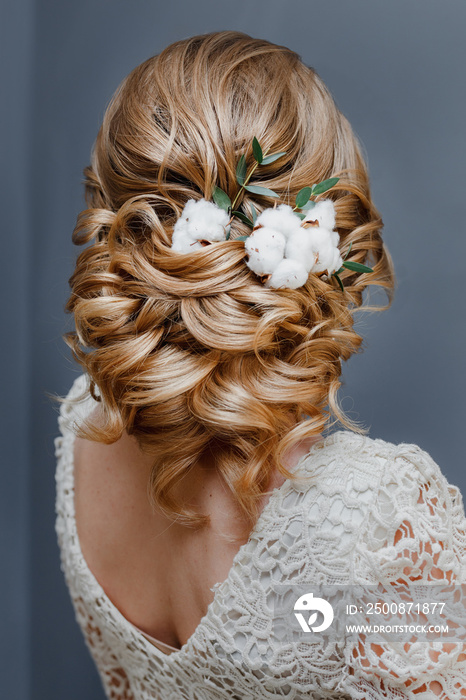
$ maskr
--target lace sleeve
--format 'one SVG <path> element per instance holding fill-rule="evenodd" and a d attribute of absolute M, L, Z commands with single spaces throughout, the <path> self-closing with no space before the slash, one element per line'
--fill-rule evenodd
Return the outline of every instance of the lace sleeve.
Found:
<path fill-rule="evenodd" d="M 464 628 L 466 624 L 466 521 L 461 493 L 456 486 L 450 485 L 437 465 L 428 454 L 415 445 L 400 445 L 386 464 L 376 498 L 356 550 L 356 569 L 367 582 L 381 584 L 385 590 L 412 590 L 415 584 L 443 584 L 461 596 L 459 617 L 443 620 L 458 628 L 457 638 L 448 642 L 402 632 L 397 639 L 373 643 L 367 634 L 359 633 L 347 647 L 345 654 L 346 666 L 345 688 L 352 698 L 401 700 L 407 698 L 454 700 L 466 697 L 466 648 Z"/>
<path fill-rule="evenodd" d="M 75 597 L 73 601 L 76 618 L 80 625 L 83 632 L 86 645 L 97 667 L 106 696 L 110 700 L 135 700 L 135 696 L 131 690 L 128 677 L 117 657 L 113 654 L 91 612 L 88 611 L 84 600 L 80 597 Z"/>

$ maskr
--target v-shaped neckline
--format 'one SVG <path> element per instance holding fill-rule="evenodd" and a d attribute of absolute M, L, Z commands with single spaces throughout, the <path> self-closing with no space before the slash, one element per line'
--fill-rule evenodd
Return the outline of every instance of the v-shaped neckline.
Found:
<path fill-rule="evenodd" d="M 250 546 L 256 535 L 260 533 L 261 526 L 274 502 L 284 493 L 292 488 L 293 484 L 288 478 L 283 484 L 273 489 L 249 535 L 247 542 L 241 545 L 234 557 L 230 568 L 224 581 L 216 583 L 209 589 L 214 592 L 214 596 L 207 608 L 206 612 L 186 642 L 178 649 L 152 637 L 153 641 L 170 647 L 173 651 L 166 653 L 160 649 L 144 635 L 151 636 L 129 621 L 111 600 L 89 567 L 83 555 L 77 531 L 74 494 L 74 456 L 75 434 L 70 430 L 68 449 L 69 487 L 71 530 L 71 537 L 76 544 L 80 573 L 84 572 L 89 579 L 93 587 L 98 589 L 100 596 L 112 610 L 123 626 L 129 627 L 134 634 L 143 639 L 145 644 L 154 649 L 156 654 L 165 659 L 177 658 L 184 653 L 191 647 L 210 614 L 223 588 L 227 588 L 238 562 L 244 553 Z M 316 441 L 306 453 L 302 455 L 293 467 L 288 470 L 294 474 L 304 462 L 311 458 L 315 450 L 321 448 L 334 433 Z M 89 415 L 95 402 L 90 394 L 86 398 L 86 402 L 89 402 L 90 410 L 79 416 L 81 420 Z"/>

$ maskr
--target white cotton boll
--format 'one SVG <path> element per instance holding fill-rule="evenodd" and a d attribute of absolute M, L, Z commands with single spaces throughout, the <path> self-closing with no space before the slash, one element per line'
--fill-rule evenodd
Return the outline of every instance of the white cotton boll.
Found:
<path fill-rule="evenodd" d="M 341 266 L 341 257 L 337 249 L 332 246 L 327 246 L 319 249 L 318 254 L 318 260 L 314 265 L 311 270 L 312 273 L 327 272 L 331 274 Z"/>
<path fill-rule="evenodd" d="M 306 283 L 309 273 L 306 269 L 303 264 L 298 261 L 292 259 L 284 258 L 273 272 L 270 278 L 266 281 L 264 286 L 275 288 L 288 288 L 295 289 L 301 287 Z"/>
<path fill-rule="evenodd" d="M 330 231 L 332 243 L 335 246 L 333 247 L 338 247 L 340 241 L 340 237 L 337 231 Z"/>
<path fill-rule="evenodd" d="M 200 221 L 207 220 L 224 225 L 228 222 L 229 218 L 227 212 L 223 209 L 219 207 L 213 202 L 201 198 L 200 200 L 189 199 L 185 205 L 180 218 L 186 220 L 196 220 Z"/>
<path fill-rule="evenodd" d="M 333 239 L 332 234 L 333 232 L 327 229 L 320 226 L 315 226 L 304 230 L 308 232 L 311 241 L 311 245 L 316 253 L 322 248 L 329 246 L 333 247 Z"/>
<path fill-rule="evenodd" d="M 182 252 L 196 239 L 193 239 L 189 232 L 188 222 L 184 219 L 180 217 L 175 223 L 172 236 L 172 249 Z"/>
<path fill-rule="evenodd" d="M 228 223 L 229 219 L 228 213 L 223 208 L 219 207 L 213 202 L 208 201 L 203 198 L 195 202 L 190 209 L 190 219 L 204 221 L 210 225 L 218 224 L 224 226 Z"/>
<path fill-rule="evenodd" d="M 193 240 L 205 240 L 213 242 L 219 242 L 225 240 L 226 236 L 226 228 L 215 223 L 199 222 L 200 221 L 193 223 L 189 222 L 188 230 L 190 235 Z"/>
<path fill-rule="evenodd" d="M 326 249 L 323 258 L 323 263 L 319 257 L 319 261 L 320 263 L 328 273 L 330 275 L 341 267 L 343 261 L 340 253 L 338 249 L 334 247 L 330 248 Z"/>
<path fill-rule="evenodd" d="M 192 239 L 190 235 L 183 231 L 177 230 L 179 231 L 173 233 L 171 249 L 177 252 L 183 253 L 192 252 L 192 251 L 203 247 L 199 241 Z"/>
<path fill-rule="evenodd" d="M 266 208 L 259 215 L 256 220 L 255 225 L 261 225 L 278 231 L 287 237 L 298 227 L 301 225 L 301 220 L 293 211 L 291 206 L 285 204 L 281 204 L 274 208 Z"/>
<path fill-rule="evenodd" d="M 309 272 L 315 263 L 315 252 L 313 248 L 313 240 L 310 230 L 299 227 L 296 231 L 292 233 L 287 241 L 285 249 L 285 257 L 288 259 L 299 261 Z"/>
<path fill-rule="evenodd" d="M 187 222 L 182 218 L 178 218 L 174 226 L 173 234 L 173 238 L 178 237 L 176 236 L 187 234 L 188 232 L 188 222 Z"/>
<path fill-rule="evenodd" d="M 314 273 L 323 272 L 328 272 L 330 275 L 341 267 L 343 261 L 340 253 L 338 249 L 331 245 L 320 247 L 318 253 L 318 260 L 314 265 L 310 271 Z"/>
<path fill-rule="evenodd" d="M 312 247 L 314 251 L 318 256 L 317 262 L 312 267 L 310 271 L 314 273 L 327 271 L 330 274 L 341 267 L 342 261 L 341 255 L 338 247 L 334 245 L 334 232 L 319 226 L 307 229 L 311 235 Z"/>
<path fill-rule="evenodd" d="M 331 230 L 335 228 L 336 219 L 335 216 L 335 209 L 333 201 L 329 199 L 324 199 L 316 203 L 314 207 L 307 212 L 304 221 L 311 221 L 318 220 L 321 227 Z"/>
<path fill-rule="evenodd" d="M 189 199 L 186 203 L 181 214 L 180 219 L 185 220 L 189 217 L 194 215 L 197 209 L 198 203 L 204 201 L 202 200 Z"/>
<path fill-rule="evenodd" d="M 251 233 L 245 241 L 245 249 L 249 256 L 247 263 L 248 267 L 258 275 L 271 274 L 283 258 L 286 240 L 284 236 L 278 231 L 264 227 L 261 227 Z"/>
<path fill-rule="evenodd" d="M 176 223 L 181 222 L 182 227 L 187 231 L 193 240 L 199 240 L 220 241 L 225 240 L 228 229 L 227 225 L 229 221 L 228 213 L 214 203 L 201 198 L 200 200 L 188 200 L 184 208 L 181 216 Z"/>

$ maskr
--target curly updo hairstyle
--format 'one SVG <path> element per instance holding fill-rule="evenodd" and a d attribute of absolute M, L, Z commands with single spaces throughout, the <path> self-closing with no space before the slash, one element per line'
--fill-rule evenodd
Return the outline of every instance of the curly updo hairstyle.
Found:
<path fill-rule="evenodd" d="M 342 363 L 358 350 L 363 340 L 353 327 L 353 313 L 363 306 L 363 291 L 371 283 L 386 289 L 389 305 L 393 288 L 392 262 L 381 238 L 382 220 L 371 199 L 367 169 L 356 137 L 319 76 L 290 49 L 237 31 L 219 31 L 180 40 L 134 69 L 117 90 L 106 111 L 85 176 L 86 209 L 79 215 L 72 241 L 88 245 L 79 255 L 70 282 L 72 293 L 65 309 L 74 314 L 76 331 L 64 336 L 90 380 L 92 396 L 101 402 L 101 420 L 82 424 L 79 435 L 109 444 L 119 439 L 125 429 L 154 460 L 148 491 L 152 503 L 183 525 L 202 528 L 210 519 L 176 497 L 176 485 L 193 466 L 209 455 L 246 516 L 255 521 L 259 501 L 276 469 L 287 478 L 294 478 L 281 462 L 285 451 L 307 436 L 317 435 L 335 419 L 356 431 L 359 427 L 343 415 L 337 399 Z M 235 171 L 241 153 L 251 165 L 253 136 L 270 153 L 286 151 L 286 155 L 256 170 L 251 183 L 269 187 L 280 195 L 279 201 L 292 205 L 299 189 L 337 175 L 339 183 L 323 196 L 333 199 L 342 255 L 351 247 L 349 260 L 372 265 L 374 273 L 341 272 L 344 294 L 336 283 L 311 274 L 303 287 L 294 290 L 266 288 L 245 263 L 244 242 L 233 239 L 250 232 L 246 223 L 233 218 L 230 239 L 183 255 L 171 250 L 172 229 L 188 198 L 211 200 L 214 184 L 234 198 L 238 190 Z M 250 217 L 252 203 L 258 213 L 278 200 L 244 191 L 237 207 Z"/>

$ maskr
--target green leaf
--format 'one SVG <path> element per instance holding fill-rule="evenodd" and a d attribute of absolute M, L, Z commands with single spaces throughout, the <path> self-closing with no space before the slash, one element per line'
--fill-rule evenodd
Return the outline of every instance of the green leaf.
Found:
<path fill-rule="evenodd" d="M 254 227 L 254 223 L 242 212 L 235 210 L 231 213 L 241 219 L 243 222 L 247 224 L 252 228 Z"/>
<path fill-rule="evenodd" d="M 241 235 L 243 236 L 240 236 L 234 239 L 236 241 L 244 241 L 250 236 L 245 235 Z"/>
<path fill-rule="evenodd" d="M 256 137 L 254 135 L 252 143 L 253 154 L 256 161 L 260 164 L 261 164 L 263 160 L 263 156 L 262 149 Z"/>
<path fill-rule="evenodd" d="M 227 193 L 226 193 L 220 188 L 215 185 L 212 193 L 213 199 L 216 205 L 228 212 L 232 205 L 232 203 Z"/>
<path fill-rule="evenodd" d="M 348 258 L 348 257 L 352 247 L 352 242 L 351 242 L 347 252 L 344 258 L 342 259 L 345 260 Z"/>
<path fill-rule="evenodd" d="M 294 214 L 300 218 L 302 220 L 304 220 L 306 216 L 306 213 L 304 212 L 299 212 L 295 211 Z"/>
<path fill-rule="evenodd" d="M 301 208 L 305 206 L 309 200 L 312 192 L 312 188 L 307 186 L 301 189 L 297 194 L 295 200 L 295 205 L 297 208 Z"/>
<path fill-rule="evenodd" d="M 252 218 L 252 219 L 254 223 L 255 224 L 257 217 L 257 213 L 253 204 L 251 202 Z"/>
<path fill-rule="evenodd" d="M 365 265 L 355 262 L 348 261 L 343 263 L 343 266 L 348 269 L 352 271 L 359 272 L 373 272 L 373 269 Z"/>
<path fill-rule="evenodd" d="M 319 183 L 313 186 L 312 190 L 312 194 L 315 195 L 321 194 L 327 191 L 332 188 L 336 184 L 337 184 L 340 178 L 330 178 Z"/>
<path fill-rule="evenodd" d="M 241 185 L 243 185 L 246 177 L 247 166 L 246 161 L 244 154 L 242 154 L 238 162 L 236 170 L 236 176 L 237 182 Z"/>
<path fill-rule="evenodd" d="M 264 196 L 279 197 L 279 195 L 272 190 L 264 187 L 252 185 L 244 185 L 245 189 L 250 192 L 257 194 L 264 195 Z"/>
<path fill-rule="evenodd" d="M 279 158 L 284 155 L 286 155 L 286 152 L 279 152 L 275 154 L 266 155 L 268 156 L 263 157 L 261 164 L 264 165 L 269 164 L 273 162 Z"/>
<path fill-rule="evenodd" d="M 343 283 L 337 272 L 335 272 L 331 275 L 334 276 L 336 278 L 342 292 L 344 292 L 345 291 Z"/>
<path fill-rule="evenodd" d="M 301 209 L 306 212 L 310 210 L 316 206 L 316 202 L 312 200 L 309 200 Z"/>
<path fill-rule="evenodd" d="M 344 270 L 343 266 L 341 267 L 332 274 L 337 274 L 338 276 L 341 272 L 345 271 Z"/>

